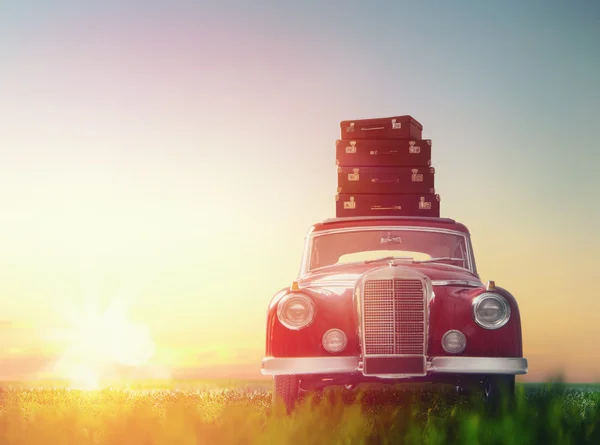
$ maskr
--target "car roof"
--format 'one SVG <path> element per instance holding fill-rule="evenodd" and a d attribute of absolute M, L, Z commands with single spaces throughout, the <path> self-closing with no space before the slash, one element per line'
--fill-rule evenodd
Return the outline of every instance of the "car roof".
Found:
<path fill-rule="evenodd" d="M 310 228 L 309 233 L 335 229 L 370 226 L 394 226 L 403 227 L 403 226 L 436 228 L 453 230 L 469 234 L 468 228 L 461 223 L 449 218 L 423 217 L 395 216 L 358 216 L 356 217 L 349 217 L 329 218 L 315 224 Z"/>

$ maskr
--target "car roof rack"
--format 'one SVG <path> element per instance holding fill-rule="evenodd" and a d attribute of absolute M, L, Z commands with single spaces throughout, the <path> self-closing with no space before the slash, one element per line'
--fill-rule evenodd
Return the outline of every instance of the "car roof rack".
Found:
<path fill-rule="evenodd" d="M 355 216 L 353 217 L 347 217 L 331 218 L 321 221 L 321 224 L 330 224 L 344 222 L 382 220 L 409 221 L 413 221 L 430 222 L 439 223 L 454 224 L 457 222 L 450 218 L 427 217 L 417 216 Z"/>

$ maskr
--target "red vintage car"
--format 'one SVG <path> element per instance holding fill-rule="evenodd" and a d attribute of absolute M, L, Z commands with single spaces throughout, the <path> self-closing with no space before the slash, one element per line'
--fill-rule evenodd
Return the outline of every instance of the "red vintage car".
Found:
<path fill-rule="evenodd" d="M 521 323 L 517 301 L 509 292 L 490 281 L 485 285 L 479 279 L 469 232 L 466 226 L 449 218 L 412 217 L 351 217 L 330 219 L 313 225 L 306 236 L 299 276 L 291 286 L 276 293 L 269 304 L 266 334 L 266 355 L 262 362 L 262 375 L 273 375 L 273 402 L 284 404 L 289 411 L 293 408 L 301 390 L 321 389 L 330 385 L 344 385 L 350 389 L 361 383 L 427 382 L 453 384 L 461 392 L 479 391 L 489 403 L 497 402 L 505 388 L 514 395 L 515 374 L 527 374 L 527 359 L 523 357 Z"/>

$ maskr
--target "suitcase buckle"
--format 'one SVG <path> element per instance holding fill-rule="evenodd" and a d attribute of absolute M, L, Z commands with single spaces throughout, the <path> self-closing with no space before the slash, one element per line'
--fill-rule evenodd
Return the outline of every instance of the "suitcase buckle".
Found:
<path fill-rule="evenodd" d="M 427 209 L 427 210 L 431 209 L 431 202 L 425 202 L 425 197 L 421 197 L 420 200 L 419 205 L 419 209 Z"/>
<path fill-rule="evenodd" d="M 411 172 L 412 172 L 411 181 L 414 182 L 423 182 L 423 174 L 418 174 L 418 169 L 412 169 Z"/>
<path fill-rule="evenodd" d="M 345 151 L 347 154 L 355 154 L 357 150 L 356 149 L 356 141 L 350 141 L 350 145 L 348 146 L 346 146 Z"/>
<path fill-rule="evenodd" d="M 354 168 L 353 171 L 353 173 L 348 174 L 348 181 L 359 181 L 359 168 Z"/>
<path fill-rule="evenodd" d="M 415 141 L 410 141 L 409 144 L 409 154 L 419 154 L 421 150 L 420 151 L 420 146 L 416 146 L 415 143 Z"/>
<path fill-rule="evenodd" d="M 396 122 L 396 119 L 392 119 L 392 129 L 401 129 L 401 124 L 400 122 Z"/>
<path fill-rule="evenodd" d="M 348 124 L 350 125 L 346 127 L 346 131 L 347 133 L 352 132 L 354 132 L 355 124 L 353 121 L 352 123 Z"/>
<path fill-rule="evenodd" d="M 352 195 L 349 199 L 349 201 L 344 201 L 343 206 L 344 204 L 344 209 L 354 209 L 356 208 L 356 204 Z"/>

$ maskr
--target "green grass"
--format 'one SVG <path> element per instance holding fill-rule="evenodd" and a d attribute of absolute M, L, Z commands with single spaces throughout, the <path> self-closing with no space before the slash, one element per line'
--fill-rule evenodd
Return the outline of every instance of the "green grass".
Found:
<path fill-rule="evenodd" d="M 28 389 L 22 386 L 6 385 L 0 396 L 0 444 L 54 445 L 121 444 L 133 445 L 252 444 L 572 444 L 600 444 L 600 388 L 567 386 L 559 383 L 539 385 L 517 385 L 516 406 L 496 414 L 488 413 L 477 400 L 468 400 L 453 393 L 396 388 L 391 391 L 372 390 L 365 393 L 353 393 L 339 390 L 327 391 L 321 399 L 305 399 L 290 418 L 270 411 L 271 396 L 267 382 L 219 381 L 198 382 L 182 382 L 160 389 L 150 389 L 153 385 L 148 384 L 132 389 L 118 389 L 86 392 L 44 388 Z"/>

